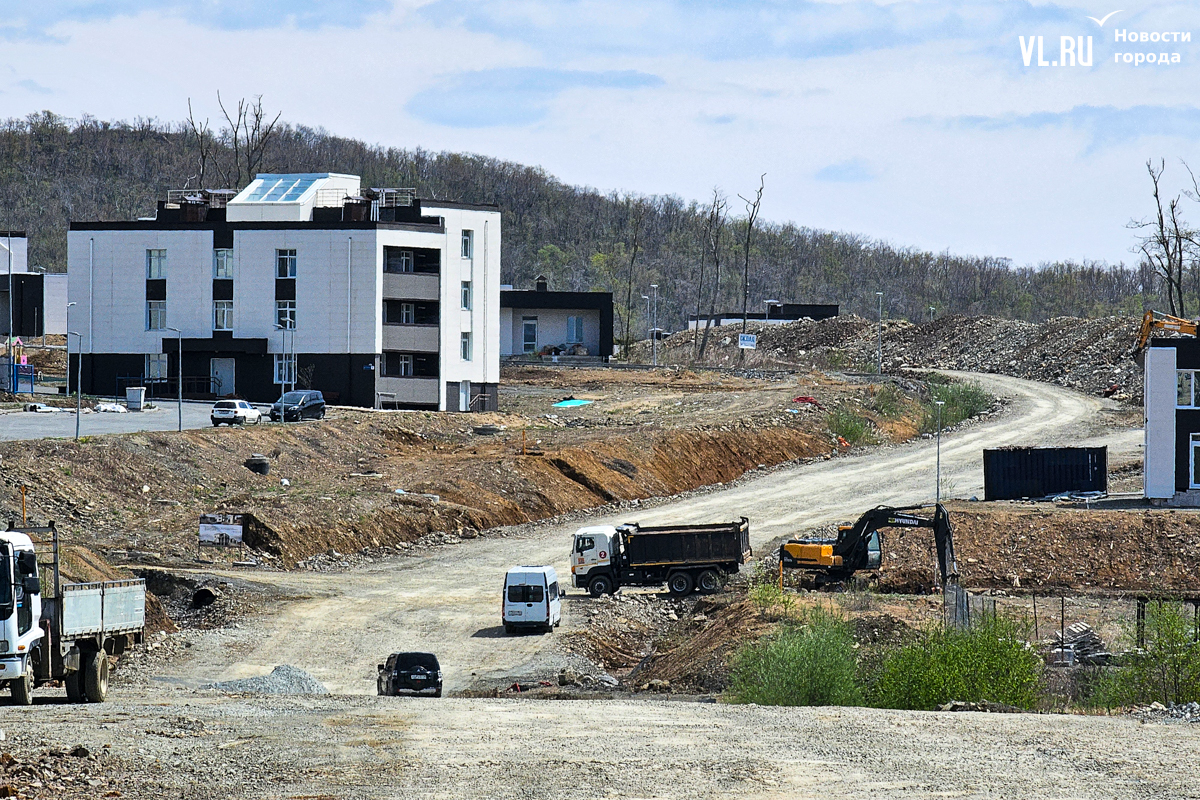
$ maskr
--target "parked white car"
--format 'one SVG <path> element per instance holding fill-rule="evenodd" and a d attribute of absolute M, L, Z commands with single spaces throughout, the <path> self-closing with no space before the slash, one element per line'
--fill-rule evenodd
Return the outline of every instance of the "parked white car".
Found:
<path fill-rule="evenodd" d="M 214 427 L 223 424 L 245 424 L 249 422 L 256 424 L 260 423 L 262 419 L 262 413 L 245 400 L 222 400 L 215 403 L 210 414 L 210 418 Z"/>

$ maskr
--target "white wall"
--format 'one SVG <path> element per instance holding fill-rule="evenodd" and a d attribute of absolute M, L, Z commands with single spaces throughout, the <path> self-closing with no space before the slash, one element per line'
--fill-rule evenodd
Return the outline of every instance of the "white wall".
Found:
<path fill-rule="evenodd" d="M 503 310 L 510 313 L 508 327 L 502 334 L 502 339 L 507 349 L 503 355 L 523 354 L 523 316 L 534 316 L 538 317 L 538 347 L 567 345 L 567 321 L 570 316 L 582 316 L 584 320 L 584 335 L 582 344 L 587 348 L 589 355 L 598 355 L 600 338 L 600 311 L 593 309 L 551 309 L 537 308 L 529 309 L 514 308 Z"/>
<path fill-rule="evenodd" d="M 8 274 L 9 268 L 9 251 L 10 245 L 12 257 L 11 268 L 12 273 L 28 272 L 27 253 L 27 239 L 23 237 L 0 237 L 0 273 Z"/>
<path fill-rule="evenodd" d="M 43 311 L 45 315 L 44 329 L 47 334 L 65 334 L 67 330 L 66 323 L 66 304 L 68 300 L 68 276 L 64 273 L 45 273 L 43 280 Z"/>
<path fill-rule="evenodd" d="M 1147 498 L 1165 499 L 1173 497 L 1175 493 L 1176 399 L 1176 349 L 1171 347 L 1150 347 L 1145 350 L 1144 388 L 1145 431 L 1144 448 L 1144 491 Z"/>
<path fill-rule="evenodd" d="M 481 383 L 499 383 L 500 325 L 501 216 L 499 212 L 442 207 L 427 201 L 422 204 L 423 214 L 442 216 L 445 224 L 443 251 L 441 299 L 443 326 L 441 333 L 441 378 L 443 384 L 465 380 Z M 471 280 L 474 294 L 471 312 L 461 310 L 460 293 L 462 280 Z M 474 249 L 472 259 L 461 258 L 461 235 L 465 228 L 474 231 Z M 471 362 L 461 360 L 460 333 L 472 332 L 473 350 Z"/>
<path fill-rule="evenodd" d="M 69 327 L 83 334 L 84 351 L 103 353 L 160 353 L 163 336 L 174 338 L 172 331 L 146 331 L 146 249 L 167 249 L 167 325 L 180 328 L 184 337 L 211 337 L 212 313 L 212 232 L 207 230 L 125 230 L 121 231 L 72 231 L 68 233 L 68 298 L 77 304 L 69 313 Z M 89 269 L 89 245 L 94 241 L 94 259 Z M 89 298 L 89 284 L 95 289 Z"/>

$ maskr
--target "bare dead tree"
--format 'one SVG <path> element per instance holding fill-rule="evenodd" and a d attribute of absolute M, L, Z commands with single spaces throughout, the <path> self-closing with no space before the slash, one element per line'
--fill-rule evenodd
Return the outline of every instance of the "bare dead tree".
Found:
<path fill-rule="evenodd" d="M 1144 261 L 1160 276 L 1165 280 L 1170 314 L 1184 317 L 1186 309 L 1183 287 L 1185 262 L 1191 257 L 1194 261 L 1195 232 L 1188 228 L 1182 218 L 1179 195 L 1164 202 L 1160 184 L 1162 176 L 1165 171 L 1165 160 L 1161 160 L 1156 167 L 1151 159 L 1145 163 L 1153 186 L 1153 197 L 1155 201 L 1155 214 L 1152 220 L 1132 221 L 1128 227 L 1144 232 L 1139 242 L 1138 249 Z"/>
<path fill-rule="evenodd" d="M 196 175 L 190 177 L 183 188 L 188 188 L 192 177 L 197 178 L 197 188 L 204 189 L 208 164 L 212 154 L 214 142 L 214 137 L 207 118 L 201 123 L 197 123 L 189 97 L 188 100 L 188 129 L 196 137 L 197 161 L 198 171 Z"/>
<path fill-rule="evenodd" d="M 744 248 L 743 301 L 743 316 L 742 333 L 746 333 L 748 317 L 748 301 L 750 288 L 749 281 L 749 266 L 753 229 L 760 210 L 762 196 L 765 186 L 765 173 L 760 176 L 760 186 L 757 190 L 753 201 L 740 195 L 738 196 L 745 204 L 747 215 L 745 235 L 743 240 Z M 740 357 L 745 351 L 739 351 Z"/>
<path fill-rule="evenodd" d="M 632 333 L 632 313 L 634 274 L 634 270 L 641 243 L 641 236 L 646 207 L 639 201 L 631 201 L 631 240 L 627 276 L 627 290 L 625 302 L 623 345 L 626 357 L 633 342 Z"/>
<path fill-rule="evenodd" d="M 268 123 L 260 95 L 251 102 L 239 98 L 235 113 L 231 115 L 224 105 L 218 92 L 218 102 L 229 126 L 226 134 L 229 138 L 233 162 L 232 169 L 226 173 L 226 183 L 238 191 L 249 183 L 260 167 L 265 152 L 277 127 L 282 112 Z"/>
<path fill-rule="evenodd" d="M 720 265 L 720 240 L 724 229 L 728 203 L 718 188 L 714 188 L 712 201 L 704 224 L 705 244 L 713 256 L 714 268 L 714 277 L 713 290 L 710 296 L 709 314 L 705 322 L 705 327 L 701 342 L 698 359 L 703 359 L 709 338 L 711 326 L 716 313 L 716 305 L 720 291 L 721 270 Z"/>

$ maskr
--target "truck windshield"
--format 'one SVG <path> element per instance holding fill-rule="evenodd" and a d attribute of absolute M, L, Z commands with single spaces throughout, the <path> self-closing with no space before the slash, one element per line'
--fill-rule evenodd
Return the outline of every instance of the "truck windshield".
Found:
<path fill-rule="evenodd" d="M 539 603 L 543 601 L 544 597 L 544 590 L 542 586 L 528 585 L 510 585 L 508 588 L 508 601 L 514 603 Z"/>
<path fill-rule="evenodd" d="M 8 544 L 0 544 L 0 607 L 10 606 L 13 600 L 12 592 L 13 584 L 11 568 L 12 570 L 12 565 L 11 550 Z"/>

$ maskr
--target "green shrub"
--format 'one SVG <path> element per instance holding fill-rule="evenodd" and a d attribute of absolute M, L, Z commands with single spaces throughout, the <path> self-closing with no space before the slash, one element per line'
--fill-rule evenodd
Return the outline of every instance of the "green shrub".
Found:
<path fill-rule="evenodd" d="M 921 427 L 921 432 L 934 433 L 938 430 L 938 410 L 935 401 L 941 401 L 945 404 L 941 411 L 941 428 L 948 428 L 988 410 L 994 402 L 994 398 L 977 383 L 943 383 L 930 381 L 928 385 L 930 398 L 924 406 Z"/>
<path fill-rule="evenodd" d="M 873 442 L 874 438 L 870 424 L 866 419 L 852 409 L 844 405 L 840 405 L 831 410 L 827 416 L 827 426 L 831 433 L 842 438 L 850 445 L 865 444 Z"/>
<path fill-rule="evenodd" d="M 1124 655 L 1121 667 L 1109 671 L 1099 682 L 1095 696 L 1096 703 L 1109 708 L 1154 702 L 1169 703 L 1186 703 L 1200 700 L 1200 643 L 1193 641 L 1193 623 L 1181 606 L 1173 603 L 1151 603 L 1147 608 L 1145 623 L 1145 647 Z"/>
<path fill-rule="evenodd" d="M 886 419 L 893 419 L 899 416 L 903 410 L 906 398 L 905 393 L 893 384 L 887 383 L 877 388 L 870 402 L 870 408 Z"/>
<path fill-rule="evenodd" d="M 731 702 L 789 706 L 806 705 L 862 705 L 863 697 L 856 678 L 856 662 L 853 638 L 848 625 L 841 618 L 817 608 L 808 612 L 802 624 L 786 626 L 777 633 L 743 647 L 735 658 L 727 697 Z"/>
<path fill-rule="evenodd" d="M 991 701 L 1028 709 L 1038 705 L 1042 666 L 1039 658 L 1027 645 L 1014 623 L 998 617 L 969 630 L 933 628 L 926 631 L 919 640 L 892 653 L 885 659 L 870 691 L 872 704 L 880 707 L 919 710 L 932 710 L 951 700 L 972 702 Z"/>

